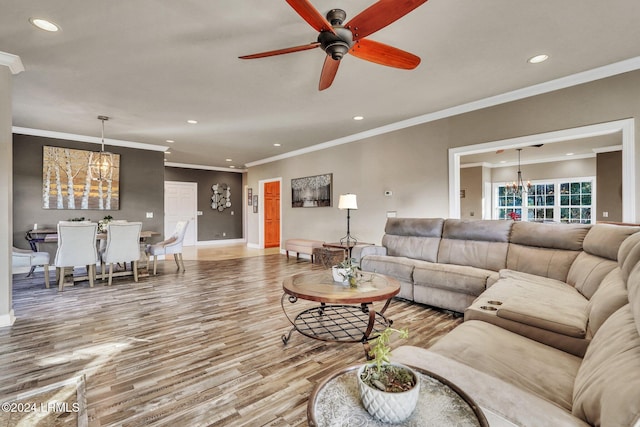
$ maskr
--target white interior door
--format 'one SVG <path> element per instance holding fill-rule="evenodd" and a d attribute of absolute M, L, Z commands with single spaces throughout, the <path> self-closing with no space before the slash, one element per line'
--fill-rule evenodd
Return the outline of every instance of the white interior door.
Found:
<path fill-rule="evenodd" d="M 185 246 L 191 246 L 196 245 L 197 239 L 197 183 L 191 182 L 185 182 L 165 181 L 164 202 L 165 215 L 164 226 L 164 232 L 165 238 L 171 235 L 175 230 L 178 221 L 189 220 L 189 224 L 186 233 L 183 244 Z"/>

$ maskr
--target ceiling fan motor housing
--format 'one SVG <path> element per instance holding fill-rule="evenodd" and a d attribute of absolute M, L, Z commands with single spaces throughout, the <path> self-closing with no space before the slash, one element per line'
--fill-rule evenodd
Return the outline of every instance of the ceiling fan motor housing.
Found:
<path fill-rule="evenodd" d="M 335 60 L 340 60 L 351 48 L 353 44 L 353 35 L 351 31 L 341 26 L 334 26 L 335 35 L 327 31 L 319 32 L 318 40 L 321 44 L 322 49 Z"/>

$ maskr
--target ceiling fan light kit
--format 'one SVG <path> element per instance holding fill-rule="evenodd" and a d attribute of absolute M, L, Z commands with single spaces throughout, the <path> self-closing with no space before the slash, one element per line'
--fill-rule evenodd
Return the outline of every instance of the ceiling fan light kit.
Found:
<path fill-rule="evenodd" d="M 324 90 L 332 84 L 342 58 L 349 53 L 361 59 L 382 65 L 408 70 L 416 68 L 420 62 L 419 57 L 403 50 L 364 38 L 394 22 L 426 2 L 428 0 L 379 0 L 343 25 L 347 13 L 341 9 L 331 9 L 324 18 L 308 0 L 286 0 L 289 5 L 310 25 L 319 33 L 317 41 L 309 44 L 264 52 L 238 57 L 242 59 L 255 59 L 297 52 L 321 47 L 327 55 L 320 76 L 319 90 Z"/>

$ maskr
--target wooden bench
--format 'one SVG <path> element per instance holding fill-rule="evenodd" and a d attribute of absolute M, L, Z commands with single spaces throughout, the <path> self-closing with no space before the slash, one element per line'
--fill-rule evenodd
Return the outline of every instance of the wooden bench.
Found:
<path fill-rule="evenodd" d="M 289 252 L 296 252 L 296 259 L 299 259 L 299 254 L 308 254 L 313 263 L 313 249 L 320 247 L 325 243 L 322 241 L 303 239 L 289 239 L 285 241 L 285 247 L 287 259 L 289 258 Z"/>

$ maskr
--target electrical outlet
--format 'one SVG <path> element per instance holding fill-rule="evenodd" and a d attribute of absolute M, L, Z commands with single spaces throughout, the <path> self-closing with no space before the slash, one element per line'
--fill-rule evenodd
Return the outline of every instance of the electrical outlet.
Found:
<path fill-rule="evenodd" d="M 602 215 L 604 219 L 605 218 L 608 218 L 608 211 L 604 211 Z"/>
<path fill-rule="evenodd" d="M 153 212 L 146 212 L 146 218 L 149 219 L 153 218 Z"/>
<path fill-rule="evenodd" d="M 226 232 L 223 232 L 222 235 L 224 237 L 226 237 Z"/>

